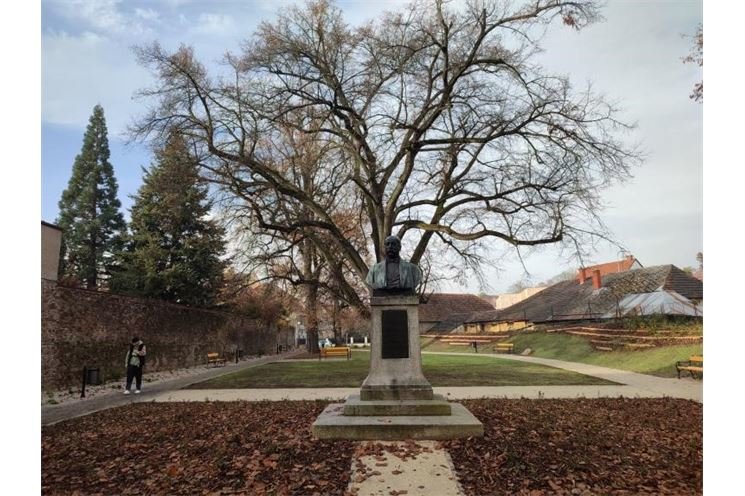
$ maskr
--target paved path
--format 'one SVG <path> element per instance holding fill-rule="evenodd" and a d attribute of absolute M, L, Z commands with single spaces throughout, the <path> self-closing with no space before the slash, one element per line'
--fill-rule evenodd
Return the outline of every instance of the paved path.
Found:
<path fill-rule="evenodd" d="M 227 364 L 223 367 L 218 367 L 207 369 L 202 373 L 169 380 L 164 380 L 152 385 L 145 384 L 141 394 L 124 395 L 122 391 L 105 395 L 66 402 L 58 405 L 43 405 L 41 413 L 42 425 L 49 425 L 64 420 L 92 413 L 98 411 L 139 401 L 151 401 L 156 397 L 165 392 L 181 389 L 195 383 L 248 368 L 284 359 L 305 352 L 301 350 L 279 355 L 273 355 Z"/>
<path fill-rule="evenodd" d="M 395 494 L 410 496 L 463 496 L 452 461 L 447 451 L 436 441 L 404 441 L 400 442 L 364 441 L 359 443 L 352 462 L 352 474 L 348 492 L 357 496 L 379 496 Z"/>

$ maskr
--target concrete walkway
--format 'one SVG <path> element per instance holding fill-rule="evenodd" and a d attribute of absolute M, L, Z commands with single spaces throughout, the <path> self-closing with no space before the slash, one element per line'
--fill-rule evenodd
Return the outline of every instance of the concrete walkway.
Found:
<path fill-rule="evenodd" d="M 352 475 L 348 490 L 349 495 L 364 496 L 403 495 L 410 496 L 463 496 L 452 461 L 447 451 L 436 441 L 399 441 L 395 442 L 361 441 L 353 458 L 351 471 Z"/>
<path fill-rule="evenodd" d="M 244 360 L 237 363 L 229 363 L 224 366 L 207 369 L 202 373 L 174 379 L 161 381 L 157 384 L 149 385 L 145 384 L 141 394 L 124 395 L 122 390 L 98 397 L 84 398 L 77 401 L 72 401 L 57 405 L 42 405 L 41 414 L 42 425 L 50 425 L 65 420 L 89 414 L 98 411 L 140 401 L 151 401 L 163 393 L 180 389 L 195 383 L 260 365 L 285 359 L 305 352 L 300 350 L 278 355 L 270 355 L 259 358 Z"/>

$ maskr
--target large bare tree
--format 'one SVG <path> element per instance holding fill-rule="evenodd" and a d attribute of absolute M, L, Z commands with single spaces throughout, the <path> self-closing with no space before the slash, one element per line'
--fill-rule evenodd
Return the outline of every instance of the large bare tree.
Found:
<path fill-rule="evenodd" d="M 364 280 L 369 264 L 382 258 L 384 237 L 395 233 L 412 252 L 411 261 L 419 264 L 431 250 L 454 253 L 475 266 L 499 242 L 517 247 L 566 243 L 581 251 L 588 239 L 608 234 L 598 216 L 602 189 L 624 178 L 639 160 L 639 152 L 619 135 L 630 127 L 617 119 L 617 110 L 589 88 L 576 92 L 566 77 L 549 74 L 534 61 L 545 26 L 557 20 L 576 30 L 599 18 L 596 1 L 535 0 L 515 6 L 512 2 L 471 0 L 458 9 L 439 1 L 420 1 L 356 28 L 345 24 L 341 11 L 325 0 L 286 9 L 274 22 L 264 22 L 238 55 L 226 55 L 221 76 L 210 76 L 188 46 L 169 53 L 156 44 L 138 49 L 139 61 L 155 72 L 158 84 L 141 92 L 153 108 L 132 127 L 133 136 L 160 139 L 167 128 L 178 127 L 200 152 L 205 173 L 215 182 L 235 193 L 250 195 L 256 186 L 269 190 L 277 204 L 264 206 L 254 213 L 265 216 L 283 202 L 301 206 L 309 215 L 294 218 L 281 228 L 321 236 L 326 255 L 342 262 L 347 280 Z M 322 146 L 333 144 L 340 157 L 331 174 L 339 188 L 351 188 L 359 211 L 359 224 L 369 233 L 370 257 L 348 236 L 347 227 L 322 198 L 302 187 L 277 158 L 275 142 L 289 128 Z"/>
<path fill-rule="evenodd" d="M 337 257 L 333 251 L 334 243 L 328 239 L 326 231 L 309 223 L 318 217 L 306 204 L 292 197 L 278 193 L 274 187 L 259 179 L 245 179 L 223 182 L 219 176 L 214 180 L 222 186 L 222 204 L 226 219 L 239 222 L 237 232 L 245 239 L 247 234 L 253 242 L 246 244 L 247 250 L 244 257 L 254 268 L 252 272 L 275 281 L 279 280 L 299 289 L 303 296 L 309 351 L 317 353 L 317 337 L 319 318 L 319 305 L 322 300 L 343 301 L 358 308 L 365 308 L 360 296 L 362 292 L 356 281 L 344 275 L 351 272 L 343 258 Z M 297 131 L 296 126 L 282 126 L 265 143 L 275 167 L 291 183 L 309 197 L 332 218 L 346 239 L 353 243 L 358 251 L 365 254 L 366 238 L 356 215 L 361 210 L 354 191 L 343 170 L 345 158 L 335 143 L 315 140 L 308 134 Z M 298 112 L 302 119 L 309 117 Z"/>

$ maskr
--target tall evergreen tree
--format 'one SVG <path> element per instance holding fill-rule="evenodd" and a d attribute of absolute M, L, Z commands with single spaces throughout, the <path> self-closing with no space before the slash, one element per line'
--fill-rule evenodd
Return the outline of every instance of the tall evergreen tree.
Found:
<path fill-rule="evenodd" d="M 112 254 L 121 248 L 121 237 L 126 225 L 120 210 L 121 204 L 117 197 L 118 188 L 112 165 L 109 161 L 110 155 L 104 111 L 100 105 L 95 105 L 85 133 L 81 151 L 74 161 L 72 175 L 59 203 L 59 216 L 56 222 L 63 231 L 60 270 L 60 279 L 73 281 L 90 289 L 96 289 L 109 277 L 113 263 Z"/>
<path fill-rule="evenodd" d="M 179 303 L 201 306 L 211 305 L 221 284 L 225 263 L 219 258 L 225 251 L 223 236 L 225 232 L 216 222 L 207 218 L 211 207 L 207 186 L 200 180 L 197 163 L 190 154 L 182 137 L 176 133 L 171 133 L 163 148 L 156 151 L 156 161 L 149 170 L 144 170 L 143 184 L 134 197 L 127 246 L 121 254 L 122 272 L 114 276 L 112 290 L 143 296 L 159 298 Z"/>

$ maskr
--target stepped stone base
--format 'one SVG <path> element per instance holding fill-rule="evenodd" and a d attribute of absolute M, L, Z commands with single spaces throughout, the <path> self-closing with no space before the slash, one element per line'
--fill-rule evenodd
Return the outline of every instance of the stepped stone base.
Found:
<path fill-rule="evenodd" d="M 367 401 L 361 400 L 359 395 L 351 395 L 347 399 L 344 405 L 343 414 L 346 416 L 418 416 L 451 415 L 451 405 L 445 398 L 440 395 L 435 395 L 433 400 L 395 400 Z"/>
<path fill-rule="evenodd" d="M 432 387 L 422 378 L 425 384 L 417 385 L 373 385 L 363 384 L 360 391 L 360 396 L 363 401 L 407 400 L 432 400 L 434 397 Z"/>
<path fill-rule="evenodd" d="M 461 404 L 450 403 L 451 415 L 438 415 L 416 416 L 409 415 L 387 416 L 362 416 L 344 415 L 345 404 L 329 404 L 312 425 L 313 436 L 320 439 L 371 440 L 444 440 L 484 435 L 483 424 Z"/>

